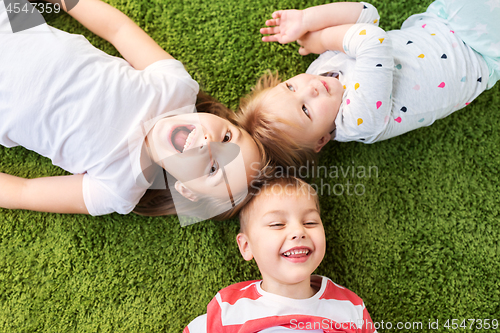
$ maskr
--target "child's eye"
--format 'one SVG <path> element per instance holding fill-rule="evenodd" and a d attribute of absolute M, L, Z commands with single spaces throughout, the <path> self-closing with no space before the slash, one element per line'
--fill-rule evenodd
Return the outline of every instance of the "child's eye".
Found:
<path fill-rule="evenodd" d="M 275 228 L 279 228 L 284 227 L 285 224 L 280 222 L 274 222 L 276 223 L 272 223 L 268 226 Z"/>
<path fill-rule="evenodd" d="M 211 167 L 210 168 L 209 176 L 213 176 L 214 175 L 218 172 L 219 168 L 218 162 L 214 160 Z"/>
<path fill-rule="evenodd" d="M 310 227 L 317 226 L 319 223 L 315 221 L 308 221 L 304 223 L 304 225 Z"/>
<path fill-rule="evenodd" d="M 294 86 L 292 86 L 287 83 L 285 83 L 287 88 L 291 91 L 294 92 L 295 92 L 295 89 L 292 87 Z"/>
<path fill-rule="evenodd" d="M 309 110 L 305 106 L 304 104 L 302 107 L 303 112 L 305 113 L 308 118 L 310 118 L 309 114 Z"/>
<path fill-rule="evenodd" d="M 230 130 L 228 130 L 225 135 L 223 141 L 222 141 L 223 143 L 231 141 L 232 137 L 232 134 Z"/>

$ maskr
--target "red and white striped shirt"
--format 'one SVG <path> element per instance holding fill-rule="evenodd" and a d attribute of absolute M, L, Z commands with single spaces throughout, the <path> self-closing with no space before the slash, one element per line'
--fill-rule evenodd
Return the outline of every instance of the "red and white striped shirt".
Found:
<path fill-rule="evenodd" d="M 199 317 L 194 320 L 185 328 L 183 333 L 196 333 L 200 332 L 217 333 L 251 333 L 274 327 L 284 329 L 318 332 L 372 333 L 376 331 L 369 314 L 362 300 L 353 292 L 336 284 L 326 277 L 318 276 L 311 276 L 311 285 L 319 286 L 319 291 L 309 299 L 293 299 L 266 292 L 260 287 L 261 281 L 248 281 L 235 284 L 227 287 L 218 292 L 207 307 L 207 314 Z"/>

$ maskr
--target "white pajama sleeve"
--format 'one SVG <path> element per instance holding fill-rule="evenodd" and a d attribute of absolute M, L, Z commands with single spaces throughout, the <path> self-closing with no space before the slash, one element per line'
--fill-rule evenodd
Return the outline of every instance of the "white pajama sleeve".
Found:
<path fill-rule="evenodd" d="M 380 17 L 377 10 L 374 6 L 370 4 L 365 2 L 360 2 L 362 3 L 364 7 L 360 14 L 360 15 L 356 23 L 365 23 L 372 24 L 377 26 L 379 25 Z"/>
<path fill-rule="evenodd" d="M 394 61 L 392 53 L 392 48 L 390 39 L 386 32 L 378 27 L 371 24 L 355 24 L 347 32 L 344 38 L 343 45 L 345 53 L 356 60 L 352 76 L 345 88 L 343 99 L 336 121 L 336 141 L 357 141 L 367 143 L 373 143 L 384 129 L 388 121 L 392 106 L 391 99 Z"/>

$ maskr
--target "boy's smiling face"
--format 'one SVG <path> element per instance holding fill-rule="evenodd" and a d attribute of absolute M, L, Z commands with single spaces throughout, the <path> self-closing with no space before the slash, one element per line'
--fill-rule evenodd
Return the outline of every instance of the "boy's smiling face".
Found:
<path fill-rule="evenodd" d="M 280 185 L 279 191 L 272 187 L 265 189 L 251 204 L 247 222 L 243 232 L 237 236 L 238 245 L 241 253 L 245 260 L 255 259 L 263 278 L 262 288 L 269 292 L 293 298 L 308 298 L 314 294 L 310 286 L 310 276 L 322 261 L 325 253 L 326 244 L 324 231 L 318 208 L 313 194 L 305 190 L 285 187 Z"/>
<path fill-rule="evenodd" d="M 274 115 L 292 124 L 294 126 L 284 125 L 283 130 L 302 145 L 306 145 L 318 152 L 331 138 L 330 132 L 334 131 L 335 125 L 335 120 L 341 104 L 344 89 L 338 79 L 331 77 L 326 77 L 308 74 L 300 74 L 286 81 L 271 89 L 266 98 L 267 110 Z"/>

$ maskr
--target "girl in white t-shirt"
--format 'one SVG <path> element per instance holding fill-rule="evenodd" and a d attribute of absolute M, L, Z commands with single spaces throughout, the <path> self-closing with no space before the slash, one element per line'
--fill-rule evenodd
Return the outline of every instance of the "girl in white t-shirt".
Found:
<path fill-rule="evenodd" d="M 26 179 L 0 173 L 0 207 L 62 213 L 77 213 L 100 215 L 115 212 L 126 214 L 132 211 L 147 215 L 179 214 L 191 218 L 187 223 L 209 218 L 231 216 L 246 198 L 251 177 L 258 172 L 261 159 L 260 146 L 243 130 L 238 127 L 232 112 L 208 96 L 200 94 L 198 85 L 188 74 L 182 64 L 165 51 L 129 18 L 118 10 L 98 0 L 66 1 L 68 13 L 93 32 L 113 44 L 125 59 L 111 56 L 93 47 L 83 36 L 70 34 L 48 26 L 36 10 L 29 15 L 15 12 L 10 1 L 0 1 L 0 101 L 0 144 L 6 147 L 23 146 L 51 159 L 54 164 L 74 174 L 67 176 Z"/>

